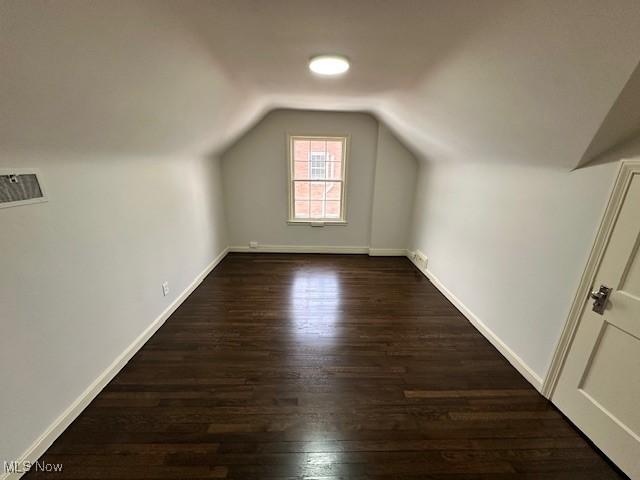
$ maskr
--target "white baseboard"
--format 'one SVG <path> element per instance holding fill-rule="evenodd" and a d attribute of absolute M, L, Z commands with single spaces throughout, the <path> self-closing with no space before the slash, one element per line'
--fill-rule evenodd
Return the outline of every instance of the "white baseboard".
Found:
<path fill-rule="evenodd" d="M 408 256 L 408 251 L 405 249 L 383 248 L 369 248 L 369 252 L 368 252 L 370 256 Z"/>
<path fill-rule="evenodd" d="M 449 290 L 442 283 L 429 269 L 423 269 L 419 267 L 413 259 L 413 255 L 409 254 L 408 257 L 416 266 L 447 299 L 459 310 L 480 333 L 517 369 L 520 374 L 540 392 L 542 391 L 543 379 L 536 373 L 512 350 L 483 322 L 473 313 Z"/>
<path fill-rule="evenodd" d="M 229 252 L 247 253 L 313 253 L 336 254 L 367 254 L 371 256 L 407 256 L 407 249 L 381 248 L 372 248 L 365 246 L 333 246 L 311 245 L 260 245 L 254 248 L 247 246 L 233 246 L 229 247 Z"/>
<path fill-rule="evenodd" d="M 337 254 L 369 254 L 369 246 L 315 246 L 311 245 L 307 246 L 301 245 L 260 245 L 254 249 L 248 246 L 233 246 L 229 247 L 229 252 L 268 253 L 314 253 Z"/>
<path fill-rule="evenodd" d="M 26 462 L 35 463 L 50 446 L 128 362 L 135 354 L 164 323 L 169 317 L 187 298 L 200 284 L 204 279 L 225 257 L 230 249 L 225 248 L 163 312 L 121 353 L 53 423 L 33 443 L 17 461 L 20 466 Z M 0 476 L 0 480 L 18 480 L 24 473 L 5 473 Z"/>

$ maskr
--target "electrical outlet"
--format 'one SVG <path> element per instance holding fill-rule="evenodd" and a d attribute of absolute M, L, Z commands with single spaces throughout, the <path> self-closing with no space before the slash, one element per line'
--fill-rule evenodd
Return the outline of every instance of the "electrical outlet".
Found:
<path fill-rule="evenodd" d="M 426 269 L 427 265 L 427 257 L 422 252 L 416 251 L 414 255 L 414 263 L 421 269 Z"/>
<path fill-rule="evenodd" d="M 249 247 L 252 248 L 258 248 L 258 242 L 256 241 L 250 241 L 249 243 Z"/>
<path fill-rule="evenodd" d="M 169 294 L 169 286 L 167 281 L 165 281 L 162 285 L 162 287 L 163 295 L 166 296 Z"/>

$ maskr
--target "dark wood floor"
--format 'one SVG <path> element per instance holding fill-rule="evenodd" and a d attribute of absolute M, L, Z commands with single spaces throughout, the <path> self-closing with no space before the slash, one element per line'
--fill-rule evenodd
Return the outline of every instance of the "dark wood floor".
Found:
<path fill-rule="evenodd" d="M 430 283 L 406 259 L 359 256 L 250 254 L 229 255 L 45 454 L 43 461 L 64 464 L 64 474 L 41 474 L 40 478 L 304 479 L 421 478 L 446 479 L 594 479 L 620 477 L 551 405 L 540 396 Z"/>

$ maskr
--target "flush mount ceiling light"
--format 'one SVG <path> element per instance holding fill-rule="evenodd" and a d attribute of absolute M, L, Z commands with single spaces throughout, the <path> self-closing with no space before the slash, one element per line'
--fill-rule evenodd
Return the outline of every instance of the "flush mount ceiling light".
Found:
<path fill-rule="evenodd" d="M 348 70 L 350 66 L 349 62 L 345 57 L 337 55 L 319 55 L 311 58 L 309 62 L 309 69 L 314 73 L 325 76 L 334 76 L 342 74 Z"/>

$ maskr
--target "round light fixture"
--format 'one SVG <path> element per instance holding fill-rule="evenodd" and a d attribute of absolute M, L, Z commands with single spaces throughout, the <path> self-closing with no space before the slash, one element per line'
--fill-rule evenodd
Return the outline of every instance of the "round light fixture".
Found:
<path fill-rule="evenodd" d="M 342 74 L 348 70 L 350 66 L 349 62 L 345 57 L 337 55 L 319 55 L 311 58 L 309 62 L 309 69 L 314 73 L 325 76 L 334 76 Z"/>

